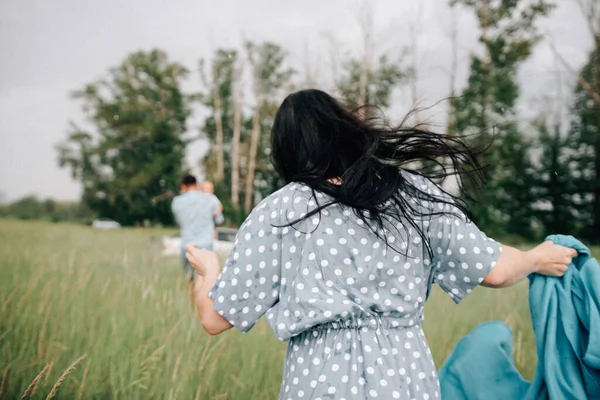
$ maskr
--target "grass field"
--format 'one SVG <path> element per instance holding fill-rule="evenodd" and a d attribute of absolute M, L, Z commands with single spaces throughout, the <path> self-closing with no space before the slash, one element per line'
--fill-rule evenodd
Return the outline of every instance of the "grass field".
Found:
<path fill-rule="evenodd" d="M 274 338 L 263 320 L 246 336 L 232 330 L 218 337 L 210 337 L 204 333 L 186 295 L 184 278 L 177 258 L 165 259 L 149 251 L 150 236 L 162 232 L 146 230 L 95 231 L 87 227 L 0 220 L 0 398 L 45 398 L 55 390 L 55 398 L 74 399 L 277 399 L 285 345 Z M 480 288 L 458 307 L 437 289 L 427 305 L 425 328 L 438 367 L 459 339 L 480 322 L 496 318 L 507 322 L 515 333 L 515 357 L 518 366 L 528 378 L 532 375 L 536 362 L 534 338 L 530 327 L 526 284 L 500 291 Z"/>

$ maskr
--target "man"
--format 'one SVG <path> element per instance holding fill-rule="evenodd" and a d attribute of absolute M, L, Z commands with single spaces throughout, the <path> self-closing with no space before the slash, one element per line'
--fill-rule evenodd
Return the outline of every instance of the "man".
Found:
<path fill-rule="evenodd" d="M 187 174 L 183 179 L 180 187 L 182 194 L 174 198 L 172 202 L 172 210 L 181 231 L 181 257 L 184 269 L 192 281 L 197 276 L 193 269 L 185 257 L 186 250 L 184 249 L 189 245 L 194 245 L 201 249 L 212 250 L 215 232 L 215 224 L 214 219 L 218 216 L 222 214 L 222 206 L 218 199 L 212 194 L 201 191 L 196 178 L 192 175 Z"/>

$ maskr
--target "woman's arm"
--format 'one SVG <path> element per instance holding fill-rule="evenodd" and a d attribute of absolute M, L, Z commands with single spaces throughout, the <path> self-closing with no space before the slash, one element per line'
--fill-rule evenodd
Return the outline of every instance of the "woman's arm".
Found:
<path fill-rule="evenodd" d="M 546 241 L 533 249 L 526 251 L 522 251 L 512 247 L 507 246 L 503 246 L 503 250 L 495 266 L 484 279 L 482 285 L 487 287 L 500 288 L 512 286 L 525 278 L 532 273 L 538 273 L 543 275 L 560 277 L 564 274 L 572 260 L 577 254 L 576 250 L 557 245 L 550 241 Z"/>
<path fill-rule="evenodd" d="M 201 276 L 194 280 L 194 292 L 196 304 L 201 322 L 204 329 L 211 335 L 217 335 L 231 328 L 231 324 L 214 309 L 213 301 L 208 295 L 215 284 L 220 272 L 218 256 L 213 252 L 204 250 L 200 250 L 192 246 L 188 246 L 187 251 L 187 258 Z"/>

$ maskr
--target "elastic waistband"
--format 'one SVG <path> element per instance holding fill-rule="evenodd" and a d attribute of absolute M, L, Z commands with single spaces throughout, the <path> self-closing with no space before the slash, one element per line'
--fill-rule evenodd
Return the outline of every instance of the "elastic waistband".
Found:
<path fill-rule="evenodd" d="M 314 326 L 311 330 L 319 331 L 328 330 L 337 330 L 341 329 L 354 330 L 365 330 L 363 331 L 382 329 L 388 330 L 393 329 L 405 329 L 420 326 L 420 321 L 416 316 L 409 319 L 405 318 L 379 318 L 370 317 L 357 318 L 335 321 L 325 323 Z"/>

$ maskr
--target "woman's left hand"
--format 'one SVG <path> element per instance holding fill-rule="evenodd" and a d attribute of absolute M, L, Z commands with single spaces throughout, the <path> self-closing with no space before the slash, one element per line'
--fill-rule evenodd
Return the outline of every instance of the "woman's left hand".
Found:
<path fill-rule="evenodd" d="M 219 260 L 217 255 L 215 252 L 202 249 L 198 249 L 195 245 L 188 245 L 186 248 L 186 257 L 196 272 L 201 276 L 205 277 L 207 274 L 212 273 L 218 274 L 220 270 Z"/>

